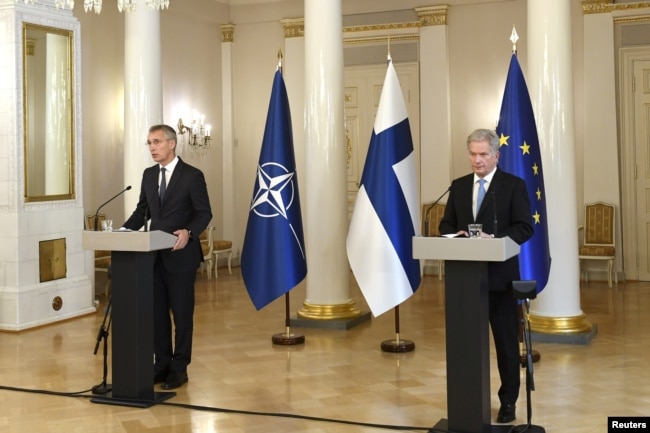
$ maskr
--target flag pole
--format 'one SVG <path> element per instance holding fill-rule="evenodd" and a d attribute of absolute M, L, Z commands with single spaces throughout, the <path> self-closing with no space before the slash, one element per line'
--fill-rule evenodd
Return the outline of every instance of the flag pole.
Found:
<path fill-rule="evenodd" d="M 289 290 L 285 294 L 285 333 L 280 333 L 272 335 L 272 340 L 273 344 L 284 345 L 292 345 L 303 344 L 305 340 L 304 334 L 292 334 L 290 327 L 290 301 Z M 280 48 L 277 55 L 278 59 L 277 69 L 282 73 L 282 63 L 283 55 Z"/>
<path fill-rule="evenodd" d="M 393 353 L 401 353 L 413 351 L 415 348 L 415 344 L 413 341 L 400 338 L 400 328 L 399 305 L 394 307 L 395 325 L 395 340 L 386 340 L 382 341 L 381 346 L 382 351 Z M 390 64 L 392 60 L 390 52 L 390 35 L 387 36 L 387 64 Z"/>
<path fill-rule="evenodd" d="M 518 308 L 520 321 L 519 332 L 520 362 L 523 368 L 526 368 L 529 358 L 527 355 L 524 345 L 524 330 L 522 325 L 521 327 L 521 320 L 525 318 L 523 317 L 525 314 L 521 308 Z M 517 55 L 517 42 L 519 38 L 516 29 L 515 25 L 513 25 L 510 40 L 512 43 L 512 51 L 515 56 Z M 530 350 L 532 354 L 531 358 L 533 363 L 538 362 L 541 358 L 541 354 L 535 349 Z"/>
<path fill-rule="evenodd" d="M 400 338 L 399 313 L 399 305 L 394 307 L 395 317 L 395 330 L 396 336 L 394 340 L 385 340 L 381 343 L 381 347 L 382 351 L 386 352 L 397 353 L 409 352 L 415 350 L 415 344 L 413 341 Z"/>
<path fill-rule="evenodd" d="M 280 345 L 293 345 L 302 344 L 306 341 L 304 335 L 300 334 L 292 334 L 290 328 L 290 303 L 289 292 L 285 292 L 285 322 L 286 332 L 282 333 L 274 334 L 272 337 L 272 343 Z"/>

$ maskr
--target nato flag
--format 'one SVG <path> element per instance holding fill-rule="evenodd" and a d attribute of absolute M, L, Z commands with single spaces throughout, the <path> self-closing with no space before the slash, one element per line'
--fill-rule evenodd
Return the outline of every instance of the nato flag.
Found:
<path fill-rule="evenodd" d="M 301 212 L 294 154 L 290 111 L 285 84 L 280 69 L 275 75 L 252 197 L 241 258 L 241 268 L 245 286 L 255 307 L 259 310 L 280 296 L 288 292 L 305 278 L 307 271 Z"/>

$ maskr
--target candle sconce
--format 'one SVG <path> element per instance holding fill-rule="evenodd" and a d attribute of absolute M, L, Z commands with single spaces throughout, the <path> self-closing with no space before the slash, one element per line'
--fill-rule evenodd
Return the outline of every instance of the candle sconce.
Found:
<path fill-rule="evenodd" d="M 206 116 L 195 113 L 191 122 L 190 126 L 185 125 L 182 118 L 179 118 L 178 124 L 177 126 L 179 135 L 181 135 L 183 144 L 188 144 L 189 148 L 192 153 L 197 153 L 201 155 L 206 155 L 211 143 L 211 125 L 204 123 L 205 117 Z"/>

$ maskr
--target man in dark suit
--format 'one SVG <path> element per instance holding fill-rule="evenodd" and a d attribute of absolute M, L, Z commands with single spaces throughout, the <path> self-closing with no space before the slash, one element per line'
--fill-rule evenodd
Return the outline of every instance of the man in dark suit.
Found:
<path fill-rule="evenodd" d="M 139 199 L 135 210 L 123 225 L 126 229 L 139 230 L 150 218 L 150 229 L 163 231 L 177 236 L 177 240 L 171 250 L 162 250 L 157 253 L 154 266 L 154 383 L 162 383 L 163 389 L 173 389 L 181 386 L 188 381 L 187 367 L 191 361 L 194 303 L 194 286 L 197 270 L 203 258 L 198 235 L 207 227 L 212 217 L 211 209 L 204 176 L 200 170 L 186 163 L 176 156 L 175 150 L 177 143 L 175 130 L 167 125 L 154 125 L 149 130 L 147 143 L 153 159 L 157 164 L 146 169 L 143 174 Z M 173 318 L 175 331 L 173 344 L 170 311 Z"/>
<path fill-rule="evenodd" d="M 450 193 L 443 218 L 440 223 L 439 228 L 441 234 L 456 234 L 467 237 L 468 224 L 475 223 L 482 224 L 481 237 L 509 237 L 518 244 L 522 244 L 533 236 L 533 229 L 529 201 L 524 181 L 520 178 L 502 171 L 497 167 L 499 156 L 499 138 L 493 130 L 477 129 L 468 136 L 467 145 L 473 173 L 454 180 L 450 188 Z M 517 303 L 508 287 L 511 281 L 520 279 L 518 256 L 503 262 L 488 262 L 489 306 L 489 319 L 494 340 L 501 383 L 498 393 L 501 405 L 496 422 L 505 423 L 513 421 L 516 417 L 515 411 L 520 385 L 519 320 Z M 477 207 L 478 196 L 485 197 Z M 484 188 L 484 192 L 480 193 L 479 188 Z"/>

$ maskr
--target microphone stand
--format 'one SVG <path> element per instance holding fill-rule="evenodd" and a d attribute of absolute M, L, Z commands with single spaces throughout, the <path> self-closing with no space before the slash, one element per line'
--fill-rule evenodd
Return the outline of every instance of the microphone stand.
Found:
<path fill-rule="evenodd" d="M 94 216 L 94 231 L 98 231 L 98 217 L 100 209 L 125 192 L 131 189 L 130 185 L 124 189 L 114 196 L 98 207 Z"/>
<path fill-rule="evenodd" d="M 451 186 L 449 186 L 443 194 L 442 194 L 430 205 L 425 208 L 425 212 L 424 231 L 423 236 L 426 236 L 425 237 L 429 235 L 429 213 L 434 206 L 439 203 L 439 202 L 450 190 Z"/>
<path fill-rule="evenodd" d="M 533 365 L 532 346 L 530 324 L 528 319 L 529 307 L 529 299 L 521 300 L 522 318 L 522 323 L 524 331 L 524 338 L 526 353 L 526 385 L 527 407 L 527 424 L 520 425 L 513 428 L 511 432 L 518 433 L 545 433 L 545 429 L 541 426 L 531 424 L 532 412 L 531 391 L 535 390 L 533 375 Z"/>
<path fill-rule="evenodd" d="M 107 362 L 108 354 L 108 343 L 107 339 L 109 334 L 109 329 L 111 324 L 112 316 L 111 311 L 112 297 L 110 297 L 108 302 L 103 321 L 98 333 L 96 343 L 93 354 L 96 355 L 98 351 L 99 344 L 103 339 L 103 379 L 101 383 L 92 387 L 92 394 L 104 395 L 112 391 L 112 386 L 107 383 L 108 366 Z"/>

